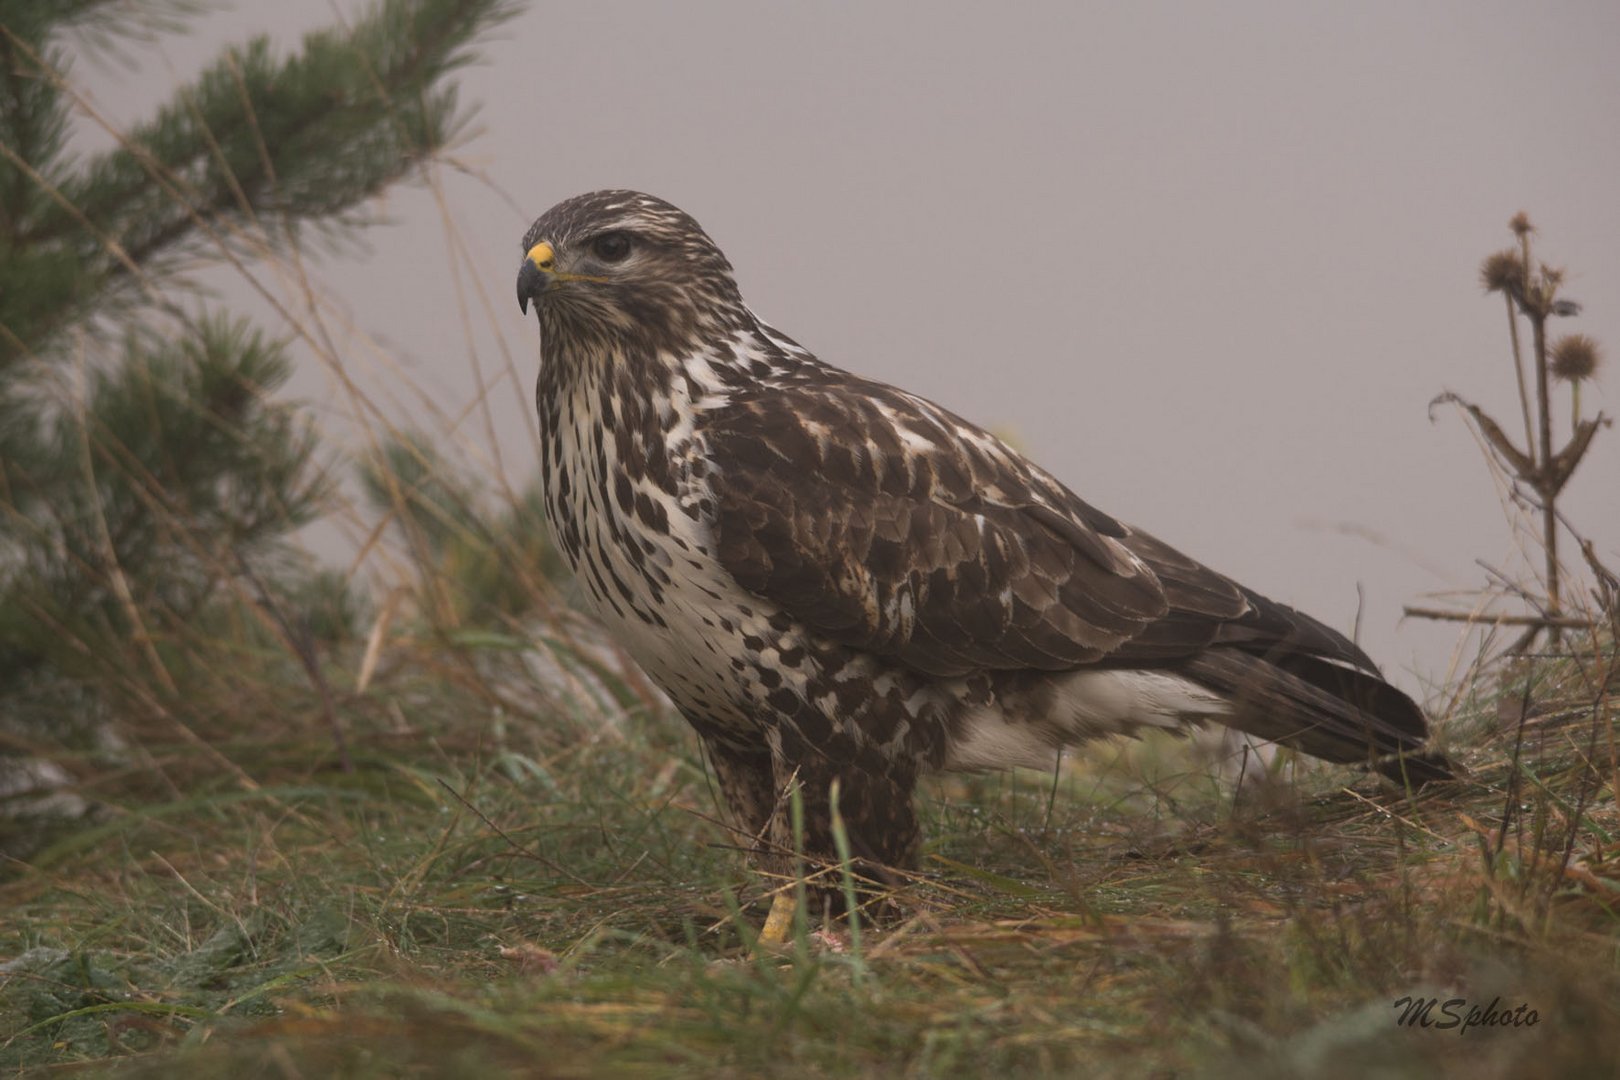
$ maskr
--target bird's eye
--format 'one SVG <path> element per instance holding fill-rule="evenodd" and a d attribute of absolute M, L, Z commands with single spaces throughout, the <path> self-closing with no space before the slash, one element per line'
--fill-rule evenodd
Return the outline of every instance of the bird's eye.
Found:
<path fill-rule="evenodd" d="M 606 262 L 620 262 L 629 255 L 631 248 L 631 240 L 628 234 L 621 232 L 609 232 L 596 237 L 592 243 L 592 250 L 596 256 Z"/>

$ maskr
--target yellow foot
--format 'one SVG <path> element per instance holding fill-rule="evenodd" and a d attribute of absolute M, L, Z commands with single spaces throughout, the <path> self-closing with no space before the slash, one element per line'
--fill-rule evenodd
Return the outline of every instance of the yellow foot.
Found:
<path fill-rule="evenodd" d="M 790 891 L 781 891 L 774 896 L 767 918 L 758 938 L 758 946 L 774 946 L 786 943 L 792 935 L 793 922 L 797 906 L 795 898 Z"/>

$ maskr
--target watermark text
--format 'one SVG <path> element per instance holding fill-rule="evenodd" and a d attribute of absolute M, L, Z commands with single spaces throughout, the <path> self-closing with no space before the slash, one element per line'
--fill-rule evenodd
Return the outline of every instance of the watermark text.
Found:
<path fill-rule="evenodd" d="M 1515 1007 L 1503 1005 L 1500 997 L 1493 998 L 1486 1006 L 1470 1004 L 1464 997 L 1445 1000 L 1407 995 L 1393 1002 L 1392 1008 L 1397 1011 L 1396 1026 L 1412 1028 L 1431 1028 L 1437 1030 L 1455 1030 L 1461 1035 L 1476 1027 L 1532 1027 L 1540 1022 L 1539 1012 L 1524 1002 Z"/>

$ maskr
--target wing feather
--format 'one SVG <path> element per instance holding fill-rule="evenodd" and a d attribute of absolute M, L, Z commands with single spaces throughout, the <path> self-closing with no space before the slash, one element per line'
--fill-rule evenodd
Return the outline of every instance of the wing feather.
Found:
<path fill-rule="evenodd" d="M 1426 739 L 1427 721 L 1411 699 L 1382 680 L 1369 657 L 1345 637 L 1312 618 L 1236 584 L 1148 534 L 1130 528 L 1096 509 L 994 437 L 921 398 L 829 368 L 815 368 L 816 379 L 741 392 L 705 419 L 704 432 L 716 470 L 711 476 L 719 560 L 744 588 L 769 599 L 818 633 L 925 673 L 950 677 L 972 672 L 1065 671 L 1087 666 L 1158 668 L 1182 674 L 1230 699 L 1235 711 L 1224 722 L 1338 762 L 1399 755 L 1412 776 L 1443 776 L 1446 765 L 1411 757 Z"/>
<path fill-rule="evenodd" d="M 719 559 L 744 587 L 771 600 L 814 629 L 849 645 L 878 652 L 930 674 L 953 675 L 983 669 L 1063 670 L 1097 661 L 1163 618 L 1169 610 L 1164 584 L 1128 544 L 1129 529 L 1082 501 L 997 440 L 961 419 L 895 389 L 849 377 L 854 386 L 805 386 L 739 395 L 705 420 L 704 433 L 717 469 L 712 478 Z"/>

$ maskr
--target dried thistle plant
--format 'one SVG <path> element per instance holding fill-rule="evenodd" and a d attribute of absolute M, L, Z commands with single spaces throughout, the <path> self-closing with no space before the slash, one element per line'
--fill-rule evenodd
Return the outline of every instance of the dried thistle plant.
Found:
<path fill-rule="evenodd" d="M 1585 334 L 1571 334 L 1560 338 L 1552 347 L 1550 360 L 1551 372 L 1554 378 L 1569 384 L 1571 388 L 1571 431 L 1579 430 L 1581 418 L 1581 407 L 1580 396 L 1582 382 L 1593 378 L 1601 363 L 1601 352 L 1596 342 Z"/>
<path fill-rule="evenodd" d="M 1530 494 L 1541 516 L 1546 600 L 1538 615 L 1522 620 L 1529 628 L 1513 648 L 1521 652 L 1544 630 L 1555 644 L 1568 620 L 1564 618 L 1558 552 L 1559 526 L 1558 496 L 1585 456 L 1598 429 L 1613 424 L 1601 411 L 1589 419 L 1582 414 L 1580 384 L 1593 378 L 1601 365 L 1601 352 L 1596 342 L 1584 334 L 1568 334 L 1549 345 L 1547 326 L 1549 319 L 1578 315 L 1581 305 L 1559 295 L 1565 271 L 1533 259 L 1532 238 L 1537 229 L 1522 210 L 1508 221 L 1518 244 L 1487 256 L 1480 266 L 1480 280 L 1488 293 L 1502 293 L 1508 317 L 1511 353 L 1525 431 L 1522 450 L 1495 419 L 1454 392 L 1443 393 L 1430 404 L 1453 403 L 1461 407 L 1521 490 Z M 1570 434 L 1562 449 L 1554 449 L 1553 400 L 1554 380 L 1570 387 Z M 1534 380 L 1533 393 L 1527 377 L 1521 331 L 1521 319 L 1529 325 Z M 1411 613 L 1450 618 L 1450 613 Z"/>

